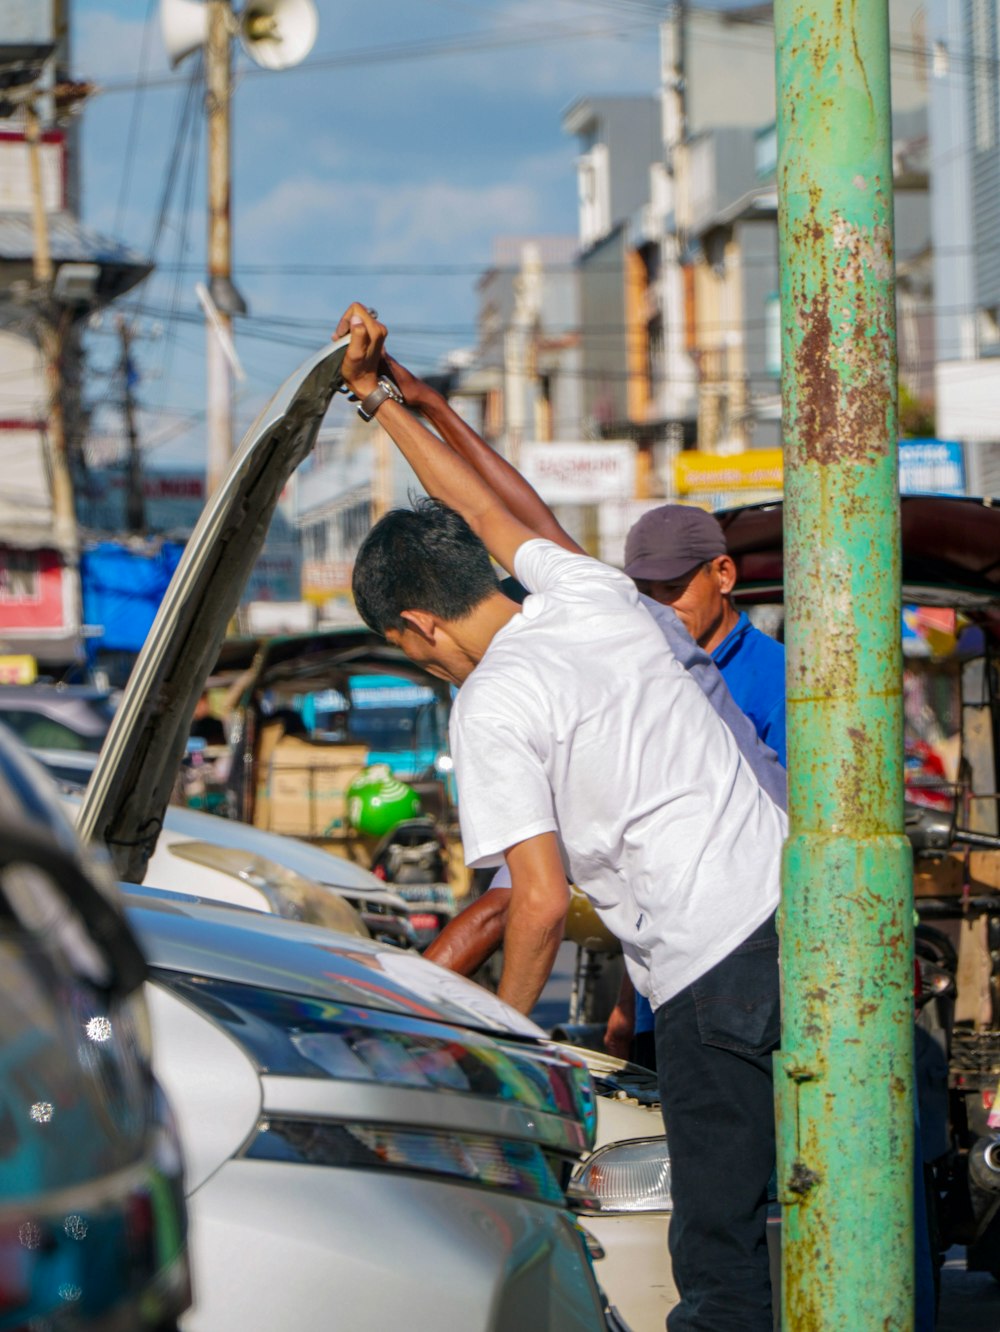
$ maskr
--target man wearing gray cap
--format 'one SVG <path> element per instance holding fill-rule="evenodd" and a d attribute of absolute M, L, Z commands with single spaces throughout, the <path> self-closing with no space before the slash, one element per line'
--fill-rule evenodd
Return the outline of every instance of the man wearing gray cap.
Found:
<path fill-rule="evenodd" d="M 753 723 L 759 736 L 786 766 L 785 723 L 784 647 L 751 625 L 747 616 L 734 608 L 731 595 L 736 581 L 736 567 L 727 550 L 725 535 L 717 519 L 702 509 L 681 505 L 665 505 L 645 513 L 631 529 L 626 540 L 624 571 L 632 578 L 641 594 L 673 609 L 697 643 L 712 656 L 737 704 Z"/>

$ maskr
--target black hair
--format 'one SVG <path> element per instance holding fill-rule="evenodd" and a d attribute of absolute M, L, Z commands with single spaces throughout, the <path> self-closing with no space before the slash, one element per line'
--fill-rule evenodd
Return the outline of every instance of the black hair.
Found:
<path fill-rule="evenodd" d="M 384 636 L 388 629 L 404 630 L 403 610 L 424 610 L 446 621 L 462 619 L 499 588 L 487 549 L 460 514 L 434 499 L 422 497 L 412 501 L 413 508 L 391 510 L 371 529 L 361 546 L 354 566 L 352 587 L 356 608 L 369 628 Z"/>

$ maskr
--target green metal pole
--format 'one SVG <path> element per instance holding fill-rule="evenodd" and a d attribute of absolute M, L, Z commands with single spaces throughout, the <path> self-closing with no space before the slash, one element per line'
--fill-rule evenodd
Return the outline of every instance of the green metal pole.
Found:
<path fill-rule="evenodd" d="M 776 1064 L 779 1195 L 783 1205 L 783 1326 L 787 1332 L 899 1332 L 913 1327 L 912 873 L 909 847 L 903 835 L 900 574 L 898 518 L 893 208 L 887 0 L 776 0 L 783 397 L 790 833 L 784 856 L 781 923 L 784 1019 L 783 1049 Z"/>

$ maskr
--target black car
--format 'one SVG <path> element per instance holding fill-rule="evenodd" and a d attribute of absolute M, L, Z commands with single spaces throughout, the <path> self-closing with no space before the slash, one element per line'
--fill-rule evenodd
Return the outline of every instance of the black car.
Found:
<path fill-rule="evenodd" d="M 149 1027 L 143 990 L 146 966 L 122 913 L 118 892 L 106 871 L 85 852 L 46 780 L 0 725 L 0 1209 L 0 1329 L 45 1328 L 57 1332 L 167 1332 L 190 1302 L 180 1149 L 169 1109 L 151 1073 Z"/>

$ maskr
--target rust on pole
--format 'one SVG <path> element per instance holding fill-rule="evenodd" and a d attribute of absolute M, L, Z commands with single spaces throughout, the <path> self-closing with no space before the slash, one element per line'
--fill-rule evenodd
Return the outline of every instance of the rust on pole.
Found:
<path fill-rule="evenodd" d="M 787 1332 L 907 1332 L 913 1325 L 912 868 L 903 828 L 900 567 L 898 515 L 893 201 L 887 0 L 776 0 L 783 419 L 785 458 L 785 559 L 790 833 L 784 856 L 782 914 L 783 1042 L 775 1073 L 779 1136 L 779 1195 L 783 1204 L 783 1326 Z"/>

